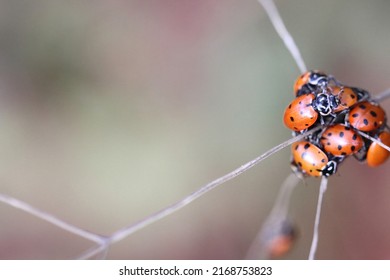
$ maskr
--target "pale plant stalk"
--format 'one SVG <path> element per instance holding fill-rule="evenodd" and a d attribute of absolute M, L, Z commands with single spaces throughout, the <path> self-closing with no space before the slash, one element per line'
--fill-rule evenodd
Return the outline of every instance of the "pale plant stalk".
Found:
<path fill-rule="evenodd" d="M 310 130 L 305 133 L 292 138 L 274 147 L 258 157 L 244 164 L 223 176 L 218 178 L 198 189 L 194 192 L 171 205 L 145 218 L 136 223 L 121 229 L 113 233 L 110 237 L 110 244 L 115 243 L 125 238 L 135 232 L 173 213 L 192 202 L 196 199 L 220 185 L 234 178 L 253 167 L 273 154 L 297 141 L 322 128 L 323 127 L 317 127 L 311 130 Z M 94 249 L 85 253 L 78 258 L 88 258 L 104 250 L 105 246 L 99 246 Z"/>
<path fill-rule="evenodd" d="M 271 0 L 257 0 L 262 5 L 274 27 L 276 31 L 282 40 L 295 61 L 301 73 L 307 72 L 307 68 L 299 50 L 293 38 L 285 26 L 283 21 L 273 1 Z"/>
<path fill-rule="evenodd" d="M 375 101 L 379 103 L 390 97 L 390 88 L 387 89 L 380 93 L 376 95 L 373 99 Z"/>
<path fill-rule="evenodd" d="M 25 202 L 5 194 L 0 194 L 0 201 L 13 207 L 24 211 L 30 214 L 48 222 L 52 224 L 69 232 L 89 240 L 100 244 L 105 243 L 106 237 L 90 232 L 80 228 L 68 223 L 57 217 L 42 210 L 36 208 Z"/>
<path fill-rule="evenodd" d="M 379 140 L 363 132 L 359 131 L 357 131 L 359 134 L 368 139 L 376 143 L 385 149 L 390 152 L 390 147 L 389 147 Z"/>
<path fill-rule="evenodd" d="M 328 178 L 324 176 L 323 176 L 321 180 L 317 205 L 317 207 L 314 225 L 313 236 L 312 242 L 310 250 L 308 259 L 310 260 L 314 260 L 317 249 L 319 236 L 319 228 L 321 211 L 324 194 L 327 188 L 328 182 Z"/>
<path fill-rule="evenodd" d="M 13 207 L 19 209 L 48 222 L 56 226 L 74 234 L 99 244 L 98 248 L 91 249 L 93 253 L 87 253 L 84 255 L 92 256 L 107 249 L 110 244 L 115 243 L 121 240 L 152 223 L 157 221 L 176 211 L 185 206 L 214 188 L 236 177 L 254 166 L 278 151 L 307 136 L 320 128 L 316 128 L 303 134 L 288 140 L 274 147 L 258 157 L 244 164 L 238 168 L 227 174 L 205 185 L 186 197 L 175 203 L 145 218 L 138 222 L 115 232 L 107 237 L 96 234 L 80 228 L 64 221 L 57 217 L 20 200 L 5 194 L 0 194 L 0 201 Z"/>

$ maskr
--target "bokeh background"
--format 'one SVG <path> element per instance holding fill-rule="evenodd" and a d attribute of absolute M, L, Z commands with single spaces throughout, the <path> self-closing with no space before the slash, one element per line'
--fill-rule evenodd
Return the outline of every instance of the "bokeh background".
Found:
<path fill-rule="evenodd" d="M 40 1 L 0 1 L 0 191 L 27 202 L 68 222 L 93 232 L 107 235 L 177 201 L 206 183 L 228 172 L 292 136 L 282 123 L 283 108 L 293 99 L 292 86 L 299 70 L 257 1 L 214 0 L 200 1 L 178 0 Z M 287 147 L 244 174 L 202 197 L 183 209 L 113 245 L 108 255 L 109 259 L 242 259 L 273 204 L 281 184 L 290 172 L 289 162 L 290 152 Z M 276 3 L 286 24 L 296 41 L 309 68 L 325 70 L 347 84 L 363 87 L 376 94 L 390 87 L 390 1 L 339 0 L 280 1 Z M 318 259 L 390 259 L 390 205 L 390 161 L 374 170 L 349 158 L 330 180 L 323 207 L 318 254 Z M 0 259 L 73 259 L 94 244 L 7 205 L 0 204 Z M 290 215 L 298 226 L 299 239 L 285 259 L 306 259 L 309 251 L 319 183 L 318 179 L 310 179 L 296 189 L 291 200 Z M 382 105 L 390 113 L 390 103 L 388 99 Z"/>

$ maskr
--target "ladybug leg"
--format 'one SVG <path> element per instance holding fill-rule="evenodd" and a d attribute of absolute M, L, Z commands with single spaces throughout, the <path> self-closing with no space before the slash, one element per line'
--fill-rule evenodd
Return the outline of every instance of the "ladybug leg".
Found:
<path fill-rule="evenodd" d="M 292 157 L 291 160 L 290 165 L 293 172 L 298 178 L 304 182 L 304 184 L 306 184 L 305 177 L 306 174 L 300 169 L 293 159 Z"/>
<path fill-rule="evenodd" d="M 357 94 L 358 98 L 358 100 L 359 102 L 368 100 L 370 97 L 370 93 L 367 91 L 363 89 L 355 87 L 351 87 L 352 90 Z"/>
<path fill-rule="evenodd" d="M 341 87 L 342 85 L 342 83 L 336 79 L 333 75 L 328 75 L 328 81 L 333 83 L 337 86 Z"/>
<path fill-rule="evenodd" d="M 353 155 L 355 158 L 356 159 L 360 162 L 364 162 L 366 160 L 367 152 L 367 147 L 368 145 L 366 141 L 365 144 L 358 152 Z"/>

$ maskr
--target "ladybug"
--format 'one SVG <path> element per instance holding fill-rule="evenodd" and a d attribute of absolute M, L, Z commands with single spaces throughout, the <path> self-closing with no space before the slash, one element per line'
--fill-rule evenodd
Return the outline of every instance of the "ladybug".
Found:
<path fill-rule="evenodd" d="M 284 124 L 290 129 L 296 131 L 301 131 L 306 129 L 313 125 L 317 121 L 318 117 L 318 113 L 314 109 L 312 105 L 314 98 L 315 100 L 315 95 L 311 93 L 305 94 L 296 98 L 289 104 L 284 113 Z"/>
<path fill-rule="evenodd" d="M 339 87 L 340 86 L 334 86 L 330 88 L 330 93 L 338 99 L 338 105 L 333 108 L 333 112 L 336 113 L 340 112 L 351 107 L 363 98 L 359 98 L 358 94 L 354 92 L 353 88 L 343 86 Z"/>
<path fill-rule="evenodd" d="M 333 115 L 333 109 L 338 106 L 338 102 L 335 96 L 326 92 L 318 94 L 309 93 L 301 95 L 296 98 L 289 104 L 284 113 L 284 122 L 285 126 L 292 130 L 297 131 L 301 131 L 306 129 L 310 127 L 318 120 L 319 114 L 322 116 Z M 321 118 L 322 125 L 325 121 Z"/>
<path fill-rule="evenodd" d="M 346 156 L 351 155 L 359 151 L 363 146 L 364 142 L 361 136 L 357 134 L 354 130 L 347 126 L 341 124 L 337 124 L 327 128 L 321 135 L 320 142 L 326 152 L 331 154 L 334 156 Z"/>
<path fill-rule="evenodd" d="M 322 87 L 322 88 L 326 87 L 329 81 L 329 80 L 328 76 L 324 73 L 320 71 L 316 70 L 312 70 L 304 73 L 300 76 L 298 78 L 295 82 L 294 85 L 294 92 L 295 96 L 299 96 L 303 94 L 315 91 L 318 87 Z"/>
<path fill-rule="evenodd" d="M 380 165 L 386 161 L 390 154 L 390 152 L 382 147 L 377 143 L 376 142 L 372 142 L 367 151 L 366 158 L 367 165 L 371 167 L 375 167 Z M 390 146 L 390 133 L 386 131 L 382 131 L 377 137 L 374 138 L 381 141 L 384 145 Z"/>
<path fill-rule="evenodd" d="M 329 160 L 327 156 L 320 148 L 313 144 L 307 141 L 302 141 L 296 142 L 292 145 L 293 167 L 294 170 L 294 165 L 303 173 L 312 176 L 316 177 L 323 176 L 329 176 L 335 173 L 337 168 L 337 163 L 333 160 Z"/>
<path fill-rule="evenodd" d="M 351 89 L 352 89 L 353 92 L 357 95 L 358 99 L 359 102 L 368 100 L 370 97 L 370 93 L 367 91 L 363 89 L 356 87 L 347 87 Z"/>
<path fill-rule="evenodd" d="M 367 101 L 363 101 L 358 103 L 353 107 L 349 113 L 348 119 L 351 126 L 360 131 L 369 132 L 379 128 L 386 123 L 386 115 L 383 109 L 378 105 L 371 103 Z"/>
<path fill-rule="evenodd" d="M 296 240 L 297 235 L 296 230 L 292 223 L 288 220 L 283 220 L 285 221 L 279 222 L 273 226 L 271 230 L 267 231 L 265 236 L 263 237 L 264 241 L 264 246 L 267 254 L 272 258 L 276 258 L 281 257 L 290 251 Z"/>

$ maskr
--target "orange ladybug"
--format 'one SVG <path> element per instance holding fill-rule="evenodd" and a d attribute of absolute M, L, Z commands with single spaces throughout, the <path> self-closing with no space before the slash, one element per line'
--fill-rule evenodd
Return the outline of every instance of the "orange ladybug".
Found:
<path fill-rule="evenodd" d="M 290 129 L 296 131 L 300 131 L 304 130 L 308 128 L 314 124 L 318 118 L 318 112 L 313 109 L 312 103 L 315 98 L 315 95 L 311 93 L 305 94 L 296 98 L 289 104 L 284 113 L 284 124 Z"/>
<path fill-rule="evenodd" d="M 351 126 L 360 131 L 369 132 L 379 128 L 386 123 L 386 115 L 383 109 L 378 105 L 371 103 L 367 101 L 357 103 L 356 107 L 353 107 L 349 113 L 348 119 Z"/>
<path fill-rule="evenodd" d="M 330 176 L 336 172 L 337 164 L 334 160 L 329 160 L 327 156 L 320 148 L 313 144 L 307 141 L 300 141 L 292 144 L 292 150 L 293 164 L 304 174 L 311 176 L 317 177 L 322 176 Z"/>
<path fill-rule="evenodd" d="M 296 231 L 293 225 L 289 221 L 285 221 L 272 230 L 274 231 L 268 233 L 266 239 L 265 244 L 265 248 L 268 255 L 272 258 L 277 258 L 281 257 L 290 251 L 295 242 L 296 238 Z"/>
<path fill-rule="evenodd" d="M 339 103 L 337 107 L 333 109 L 334 114 L 344 110 L 349 108 L 356 104 L 359 100 L 358 99 L 358 95 L 354 92 L 352 88 L 343 86 L 334 86 L 330 87 L 330 90 L 331 94 L 332 94 L 338 98 Z"/>
<path fill-rule="evenodd" d="M 344 156 L 351 155 L 359 151 L 363 146 L 364 142 L 361 136 L 351 128 L 341 124 L 337 124 L 327 128 L 322 134 L 321 139 L 320 137 L 320 142 L 326 152 L 331 154 L 335 156 Z"/>
<path fill-rule="evenodd" d="M 311 92 L 317 89 L 317 87 L 326 87 L 329 81 L 329 80 L 326 74 L 320 71 L 316 70 L 312 70 L 304 73 L 300 76 L 298 78 L 295 82 L 294 85 L 294 92 L 295 96 L 299 96 L 303 94 Z"/>
<path fill-rule="evenodd" d="M 382 164 L 386 161 L 390 154 L 390 152 L 382 147 L 377 143 L 376 142 L 372 142 L 367 151 L 366 161 L 368 166 L 373 167 L 374 167 L 378 166 Z M 376 138 L 377 139 L 387 146 L 390 146 L 390 133 L 386 131 L 382 131 Z"/>

